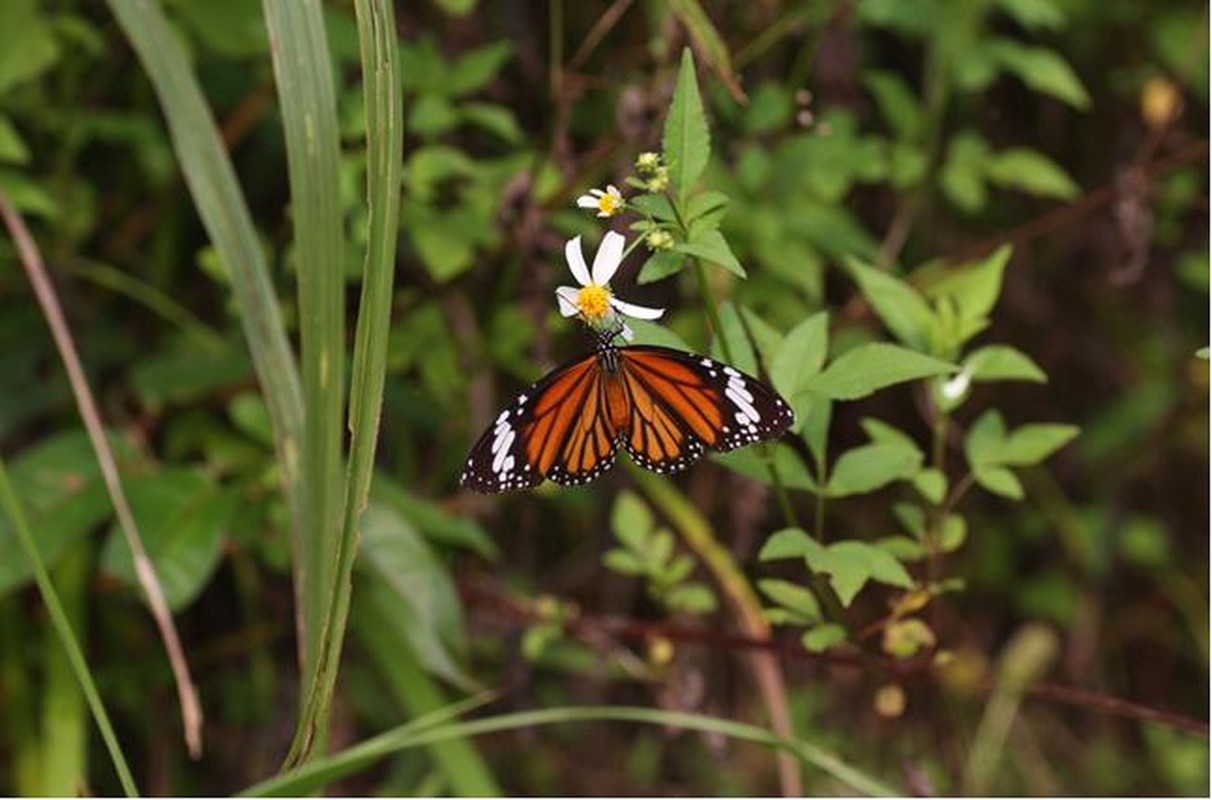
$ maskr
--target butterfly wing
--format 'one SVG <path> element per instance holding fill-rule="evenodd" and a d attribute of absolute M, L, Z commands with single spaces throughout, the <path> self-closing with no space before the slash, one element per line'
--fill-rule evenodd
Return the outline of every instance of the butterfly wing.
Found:
<path fill-rule="evenodd" d="M 479 492 L 493 493 L 534 487 L 547 478 L 564 485 L 581 484 L 597 477 L 614 463 L 619 440 L 607 414 L 601 366 L 596 354 L 556 369 L 526 390 L 508 407 L 500 413 L 471 450 L 460 479 L 460 484 Z"/>
<path fill-rule="evenodd" d="M 706 357 L 659 346 L 638 345 L 619 348 L 621 366 L 619 379 L 623 382 L 632 413 L 623 441 L 631 457 L 642 466 L 660 472 L 676 472 L 699 460 L 707 449 L 724 452 L 755 442 L 778 438 L 792 423 L 795 417 L 790 407 L 772 388 L 730 366 Z"/>

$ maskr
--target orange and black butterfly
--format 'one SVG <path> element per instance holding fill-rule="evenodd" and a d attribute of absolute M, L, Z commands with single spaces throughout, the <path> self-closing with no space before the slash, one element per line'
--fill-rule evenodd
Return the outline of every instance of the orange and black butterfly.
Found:
<path fill-rule="evenodd" d="M 613 465 L 620 442 L 638 465 L 662 473 L 678 472 L 701 458 L 706 450 L 729 451 L 748 444 L 780 437 L 795 419 L 787 402 L 760 381 L 713 359 L 664 347 L 643 345 L 619 346 L 613 343 L 616 332 L 599 333 L 596 353 L 559 367 L 532 385 L 500 414 L 472 448 L 459 483 L 479 492 L 497 492 L 534 487 L 547 478 L 563 485 L 578 485 L 596 478 Z"/>

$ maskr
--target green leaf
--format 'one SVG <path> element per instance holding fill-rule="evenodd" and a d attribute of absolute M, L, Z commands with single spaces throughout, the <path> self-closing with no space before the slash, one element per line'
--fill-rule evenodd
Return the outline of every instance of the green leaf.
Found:
<path fill-rule="evenodd" d="M 736 258 L 723 235 L 717 230 L 703 230 L 693 240 L 675 245 L 674 250 L 681 253 L 701 258 L 722 267 L 741 278 L 746 278 L 747 274 L 744 268 Z"/>
<path fill-rule="evenodd" d="M 895 73 L 876 70 L 866 72 L 864 81 L 868 89 L 873 95 L 882 114 L 899 139 L 910 141 L 917 141 L 925 129 L 925 116 L 919 100 L 901 77 Z"/>
<path fill-rule="evenodd" d="M 949 271 L 926 289 L 926 295 L 934 299 L 950 297 L 956 302 L 963 318 L 973 320 L 986 318 L 993 309 L 1000 294 L 1005 270 L 1012 252 L 1011 245 L 1003 245 L 984 259 Z"/>
<path fill-rule="evenodd" d="M 875 313 L 901 342 L 914 349 L 924 351 L 928 349 L 934 324 L 933 313 L 922 295 L 913 287 L 888 272 L 864 264 L 856 259 L 847 258 L 846 267 Z"/>
<path fill-rule="evenodd" d="M 642 266 L 637 277 L 637 283 L 644 285 L 664 279 L 680 272 L 687 265 L 687 258 L 685 254 L 671 250 L 657 250 L 651 254 Z"/>
<path fill-rule="evenodd" d="M 170 467 L 156 473 L 125 480 L 124 487 L 145 547 L 158 576 L 170 608 L 176 612 L 188 606 L 204 587 L 219 563 L 224 534 L 240 499 L 234 491 L 221 491 L 202 471 L 181 467 Z M 121 529 L 115 524 L 111 529 L 101 557 L 102 568 L 111 575 L 133 586 L 138 585 L 130 552 Z"/>
<path fill-rule="evenodd" d="M 770 376 L 775 389 L 785 397 L 791 398 L 800 391 L 808 380 L 820 371 L 826 359 L 828 342 L 828 312 L 819 312 L 800 323 L 787 333 L 770 364 Z"/>
<path fill-rule="evenodd" d="M 725 41 L 702 7 L 698 0 L 670 0 L 667 4 L 670 10 L 686 28 L 689 35 L 697 50 L 705 59 L 708 65 L 712 69 L 732 88 L 736 86 L 730 55 Z M 734 94 L 741 90 L 735 89 Z"/>
<path fill-rule="evenodd" d="M 29 159 L 29 150 L 19 133 L 7 117 L 0 115 L 0 163 L 27 164 Z"/>
<path fill-rule="evenodd" d="M 677 586 L 670 590 L 664 598 L 664 603 L 671 611 L 692 614 L 707 614 L 717 609 L 718 602 L 714 593 L 708 586 L 700 582 L 693 582 Z"/>
<path fill-rule="evenodd" d="M 979 485 L 991 492 L 1015 500 L 1021 500 L 1024 496 L 1024 492 L 1020 482 L 1010 470 L 1003 467 L 986 464 L 982 464 L 974 467 L 974 478 Z"/>
<path fill-rule="evenodd" d="M 1047 376 L 1035 362 L 1020 351 L 1012 347 L 1003 345 L 993 345 L 980 348 L 966 357 L 962 363 L 963 371 L 970 375 L 972 382 L 985 382 L 1009 380 L 1018 380 L 1042 383 L 1047 382 Z"/>
<path fill-rule="evenodd" d="M 821 613 L 819 605 L 811 591 L 803 586 L 780 579 L 758 579 L 757 584 L 760 591 L 776 604 L 792 612 L 798 622 L 805 624 L 821 621 Z"/>
<path fill-rule="evenodd" d="M 766 452 L 773 455 L 764 456 L 759 448 L 743 448 L 724 453 L 713 454 L 713 460 L 726 467 L 763 483 L 770 483 L 771 477 L 767 457 L 772 458 L 783 484 L 786 488 L 817 492 L 817 486 L 808 472 L 797 452 L 787 444 L 777 443 L 765 446 Z"/>
<path fill-rule="evenodd" d="M 506 41 L 497 41 L 471 51 L 461 57 L 451 65 L 445 81 L 442 85 L 429 87 L 457 97 L 473 93 L 487 86 L 498 74 L 513 52 L 512 45 Z"/>
<path fill-rule="evenodd" d="M 5 0 L 0 5 L 0 95 L 7 93 L 10 88 L 36 78 L 53 65 L 59 56 L 60 50 L 52 29 L 33 0 Z"/>
<path fill-rule="evenodd" d="M 921 454 L 921 449 L 913 438 L 896 428 L 877 419 L 867 417 L 860 420 L 860 425 L 873 443 L 900 447 Z"/>
<path fill-rule="evenodd" d="M 984 173 L 988 181 L 1003 187 L 1015 188 L 1037 196 L 1071 200 L 1080 193 L 1080 188 L 1059 165 L 1039 152 L 1026 148 L 1010 148 L 989 156 L 986 161 Z"/>
<path fill-rule="evenodd" d="M 663 222 L 676 222 L 678 217 L 667 197 L 661 194 L 641 194 L 627 199 L 628 204 L 643 213 Z M 693 205 L 696 196 L 689 205 Z"/>
<path fill-rule="evenodd" d="M 269 49 L 269 40 L 262 11 L 258 4 L 237 0 L 213 0 L 203 3 L 173 3 L 173 11 L 207 48 L 224 57 L 235 60 L 248 59 L 264 55 Z"/>
<path fill-rule="evenodd" d="M 1025 28 L 1029 30 L 1059 30 L 1064 27 L 1065 16 L 1054 0 L 997 0 L 997 6 Z"/>
<path fill-rule="evenodd" d="M 997 39 L 985 45 L 988 51 L 1005 70 L 1016 76 L 1031 89 L 1054 97 L 1079 110 L 1088 108 L 1091 102 L 1088 93 L 1075 73 L 1061 55 L 1048 48 L 1025 45 L 1011 39 Z"/>
<path fill-rule="evenodd" d="M 407 521 L 417 527 L 430 541 L 444 546 L 461 548 L 473 552 L 486 559 L 493 560 L 499 556 L 499 548 L 476 519 L 448 510 L 439 503 L 415 493 L 380 473 L 374 475 L 370 496 L 374 502 L 393 508 Z"/>
<path fill-rule="evenodd" d="M 818 472 L 823 472 L 827 458 L 828 432 L 832 417 L 833 401 L 828 398 L 810 391 L 804 391 L 790 399 L 797 417 L 793 429 L 797 427 L 813 458 Z"/>
<path fill-rule="evenodd" d="M 697 84 L 694 62 L 690 51 L 688 47 L 683 50 L 677 83 L 665 124 L 662 144 L 665 162 L 669 168 L 671 180 L 683 206 L 690 190 L 705 168 L 710 154 L 709 132 Z"/>
<path fill-rule="evenodd" d="M 920 469 L 922 458 L 920 451 L 897 445 L 871 444 L 854 448 L 841 454 L 830 475 L 826 490 L 827 495 L 835 498 L 874 491 L 894 481 L 910 478 Z"/>
<path fill-rule="evenodd" d="M 964 518 L 956 514 L 948 514 L 943 521 L 940 530 L 940 545 L 944 552 L 952 552 L 960 548 L 966 540 L 967 534 L 967 524 Z"/>
<path fill-rule="evenodd" d="M 823 550 L 823 546 L 814 540 L 803 529 L 791 527 L 779 530 L 769 536 L 759 552 L 759 560 L 764 561 L 807 557 L 810 553 L 817 554 Z"/>
<path fill-rule="evenodd" d="M 897 346 L 884 343 L 871 343 L 854 348 L 835 360 L 823 371 L 808 381 L 805 388 L 836 400 L 852 400 L 868 396 L 878 390 L 895 384 L 931 376 L 955 372 L 957 368 L 952 364 Z"/>
<path fill-rule="evenodd" d="M 914 486 L 921 495 L 935 506 L 941 504 L 947 491 L 947 479 L 944 473 L 934 468 L 921 470 L 913 479 Z"/>
<path fill-rule="evenodd" d="M 1005 439 L 1006 427 L 1000 412 L 994 409 L 989 409 L 972 424 L 965 438 L 964 447 L 969 464 L 974 468 L 978 465 L 995 462 L 997 452 Z"/>
<path fill-rule="evenodd" d="M 914 582 L 902 565 L 890 554 L 877 546 L 857 541 L 843 541 L 815 551 L 810 550 L 805 555 L 806 562 L 813 572 L 827 573 L 844 606 L 848 606 L 864 585 L 871 580 L 903 588 L 911 588 Z"/>
<path fill-rule="evenodd" d="M 973 213 L 983 208 L 987 199 L 987 193 L 984 185 L 983 170 L 988 151 L 988 145 L 980 135 L 971 131 L 962 131 L 952 136 L 940 176 L 940 186 L 949 201 L 962 211 Z"/>
<path fill-rule="evenodd" d="M 647 549 L 646 543 L 654 524 L 654 518 L 648 506 L 635 492 L 623 491 L 618 496 L 611 511 L 611 527 L 620 541 L 635 552 L 644 553 Z"/>
<path fill-rule="evenodd" d="M 36 533 L 34 541 L 48 568 L 53 566 L 70 545 L 112 514 L 112 510 L 89 439 L 82 430 L 66 430 L 24 451 L 11 468 L 10 479 L 15 493 L 21 500 L 30 526 Z M 7 518 L 0 517 L 0 597 L 28 582 L 32 576 L 32 569 Z M 122 458 L 123 453 L 129 454 L 130 447 L 119 447 L 121 440 L 111 436 L 111 443 Z"/>
<path fill-rule="evenodd" d="M 1016 429 L 1005 439 L 1002 450 L 997 459 L 998 463 L 1016 466 L 1027 466 L 1039 463 L 1061 448 L 1079 434 L 1079 427 L 1061 424 L 1028 424 Z"/>
<path fill-rule="evenodd" d="M 757 356 L 745 328 L 743 321 L 736 305 L 731 302 L 722 302 L 719 307 L 719 318 L 721 330 L 715 332 L 712 344 L 712 355 L 718 360 L 728 362 L 722 342 L 727 342 L 727 351 L 731 356 L 731 363 L 737 369 L 754 376 L 758 373 Z"/>
<path fill-rule="evenodd" d="M 362 515 L 361 556 L 356 564 L 364 582 L 359 591 L 369 592 L 373 601 L 390 611 L 418 658 L 428 670 L 460 686 L 468 687 L 474 684 L 460 665 L 466 650 L 463 630 L 462 609 L 457 592 L 444 564 L 417 530 L 392 508 L 372 503 Z"/>
<path fill-rule="evenodd" d="M 603 557 L 603 563 L 607 568 L 624 575 L 633 576 L 640 576 L 646 573 L 646 567 L 632 551 L 616 548 L 606 551 Z"/>
<path fill-rule="evenodd" d="M 634 334 L 634 343 L 639 344 L 650 344 L 664 346 L 684 351 L 691 351 L 695 350 L 688 343 L 669 328 L 649 321 L 632 319 L 628 323 Z"/>
<path fill-rule="evenodd" d="M 831 648 L 846 641 L 847 637 L 846 631 L 842 626 L 831 623 L 817 626 L 804 633 L 801 641 L 806 650 L 815 653 L 825 652 Z"/>

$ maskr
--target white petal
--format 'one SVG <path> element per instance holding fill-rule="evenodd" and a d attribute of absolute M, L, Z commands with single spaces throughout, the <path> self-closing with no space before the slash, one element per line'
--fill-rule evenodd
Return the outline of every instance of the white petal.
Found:
<path fill-rule="evenodd" d="M 565 317 L 569 317 L 576 316 L 579 312 L 576 303 L 579 290 L 577 288 L 568 286 L 561 286 L 556 289 L 556 294 L 561 315 Z"/>
<path fill-rule="evenodd" d="M 660 318 L 664 314 L 664 309 L 653 308 L 636 305 L 621 300 L 616 297 L 612 296 L 609 301 L 612 306 L 621 313 L 638 319 L 653 320 Z"/>
<path fill-rule="evenodd" d="M 606 193 L 621 198 L 621 192 L 616 186 L 612 185 L 608 185 L 607 188 Z"/>
<path fill-rule="evenodd" d="M 566 260 L 573 276 L 581 286 L 588 286 L 591 282 L 590 273 L 585 261 L 581 246 L 581 237 L 577 236 L 565 243 L 565 252 Z"/>
<path fill-rule="evenodd" d="M 613 277 L 621 263 L 625 240 L 623 236 L 610 230 L 605 234 L 594 259 L 592 275 L 593 282 L 598 285 L 607 285 Z"/>
<path fill-rule="evenodd" d="M 587 209 L 592 208 L 596 209 L 599 205 L 597 198 L 589 194 L 579 196 L 576 201 L 577 207 Z"/>

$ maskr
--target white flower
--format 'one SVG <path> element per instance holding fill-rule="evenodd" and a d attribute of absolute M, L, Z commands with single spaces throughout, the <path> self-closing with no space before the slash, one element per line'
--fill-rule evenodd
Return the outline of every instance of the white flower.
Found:
<path fill-rule="evenodd" d="M 579 236 L 567 241 L 564 253 L 571 272 L 579 287 L 561 286 L 556 289 L 556 294 L 561 314 L 566 317 L 579 316 L 592 326 L 599 327 L 614 323 L 618 314 L 646 320 L 653 320 L 662 316 L 664 310 L 635 305 L 621 300 L 613 295 L 608 284 L 617 271 L 622 261 L 625 240 L 623 235 L 607 231 L 594 258 L 592 271 L 587 267 Z M 624 337 L 628 338 L 629 329 L 623 324 Z"/>
<path fill-rule="evenodd" d="M 624 205 L 624 200 L 619 190 L 613 185 L 608 185 L 606 190 L 592 189 L 586 194 L 577 199 L 576 204 L 579 208 L 597 209 L 597 216 L 601 218 L 609 218 L 620 212 Z"/>

